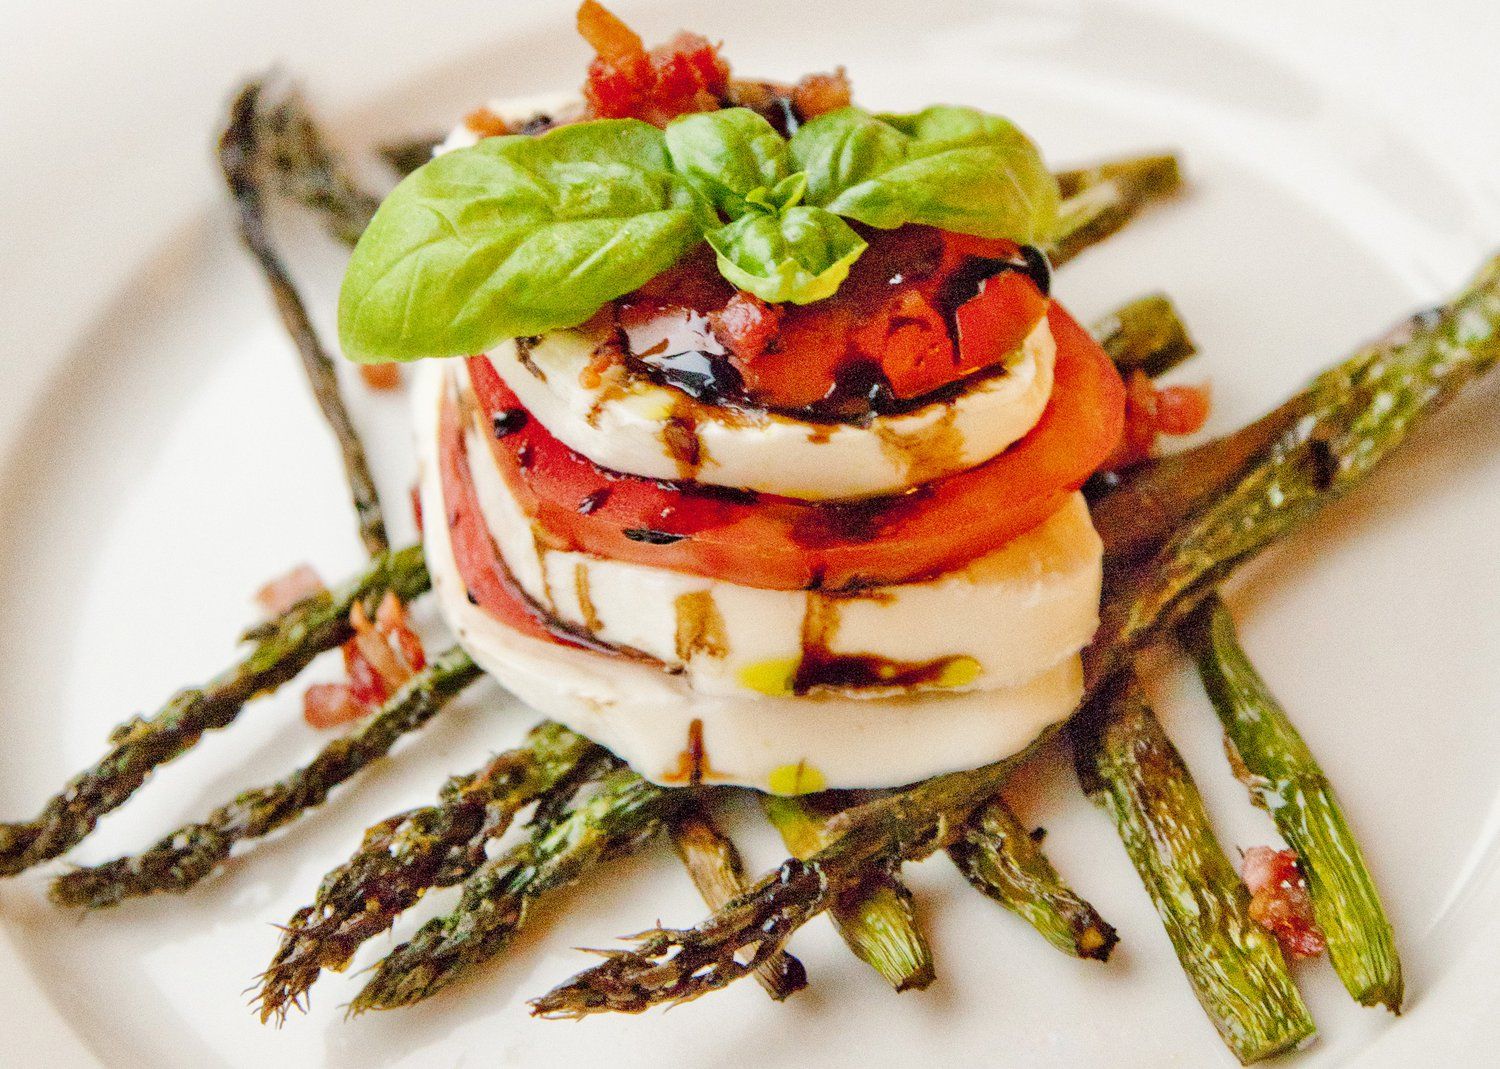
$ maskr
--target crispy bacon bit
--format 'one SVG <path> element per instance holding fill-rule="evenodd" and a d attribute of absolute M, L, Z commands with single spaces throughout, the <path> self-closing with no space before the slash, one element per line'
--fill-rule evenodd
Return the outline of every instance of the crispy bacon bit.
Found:
<path fill-rule="evenodd" d="M 303 696 L 303 715 L 308 725 L 319 730 L 325 730 L 362 719 L 369 711 L 369 707 L 356 699 L 349 685 L 340 683 L 318 683 L 308 687 Z"/>
<path fill-rule="evenodd" d="M 394 593 L 388 591 L 377 608 L 375 620 L 371 621 L 362 604 L 356 603 L 349 616 L 349 621 L 356 634 L 341 647 L 348 683 L 314 685 L 304 694 L 304 718 L 315 728 L 335 726 L 363 717 L 385 703 L 426 664 L 425 651 L 420 639 L 410 627 L 404 605 Z"/>
<path fill-rule="evenodd" d="M 502 118 L 487 107 L 482 106 L 466 114 L 462 124 L 481 139 L 496 136 L 502 136 L 513 132 L 509 124 Z"/>
<path fill-rule="evenodd" d="M 420 671 L 426 666 L 425 651 L 419 637 L 411 630 L 404 603 L 393 592 L 387 591 L 377 609 L 376 626 L 378 633 L 392 642 L 408 668 L 413 672 Z"/>
<path fill-rule="evenodd" d="M 719 56 L 717 48 L 700 35 L 680 33 L 666 44 L 646 52 L 640 37 L 595 0 L 584 0 L 578 11 L 578 31 L 595 50 L 584 91 L 591 118 L 638 118 L 661 126 L 678 115 L 719 109 L 728 85 L 729 67 Z"/>
<path fill-rule="evenodd" d="M 380 391 L 393 390 L 400 387 L 402 379 L 399 365 L 394 363 L 382 363 L 380 364 L 359 364 L 359 373 L 365 385 L 372 389 Z"/>
<path fill-rule="evenodd" d="M 735 356 L 743 360 L 752 360 L 763 353 L 779 332 L 783 309 L 779 306 L 772 306 L 746 291 L 737 291 L 723 309 L 708 316 L 715 335 Z"/>
<path fill-rule="evenodd" d="M 1158 436 L 1163 434 L 1175 436 L 1194 433 L 1204 425 L 1209 414 L 1210 394 L 1208 385 L 1155 387 L 1145 373 L 1137 369 L 1127 376 L 1125 426 L 1121 442 L 1104 466 L 1104 470 L 1121 470 L 1155 455 Z"/>
<path fill-rule="evenodd" d="M 1209 387 L 1205 384 L 1198 386 L 1170 386 L 1156 390 L 1156 403 L 1155 422 L 1159 433 L 1176 436 L 1195 433 L 1202 428 L 1208 417 L 1210 404 Z"/>
<path fill-rule="evenodd" d="M 345 643 L 341 649 L 345 671 L 354 698 L 369 709 L 383 704 L 391 695 L 382 676 L 364 654 L 357 637 Z"/>
<path fill-rule="evenodd" d="M 1294 852 L 1257 845 L 1244 853 L 1242 877 L 1252 896 L 1249 908 L 1251 918 L 1274 935 L 1288 956 L 1296 958 L 1314 958 L 1326 950 L 1326 940 L 1316 923 L 1310 893 Z"/>
<path fill-rule="evenodd" d="M 578 31 L 595 51 L 599 58 L 607 63 L 622 65 L 645 55 L 643 39 L 632 30 L 621 19 L 595 0 L 584 0 L 578 10 L 576 18 Z"/>
<path fill-rule="evenodd" d="M 273 579 L 260 588 L 253 597 L 268 616 L 277 616 L 285 612 L 300 601 L 326 590 L 326 586 L 316 570 L 304 562 L 284 574 Z"/>
<path fill-rule="evenodd" d="M 831 73 L 814 73 L 803 77 L 793 89 L 792 100 L 799 115 L 805 120 L 850 106 L 852 98 L 851 86 L 844 67 L 840 67 Z"/>

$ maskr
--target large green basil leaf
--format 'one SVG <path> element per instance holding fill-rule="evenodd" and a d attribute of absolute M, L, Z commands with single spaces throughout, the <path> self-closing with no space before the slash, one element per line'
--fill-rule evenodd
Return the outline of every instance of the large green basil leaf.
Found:
<path fill-rule="evenodd" d="M 885 230 L 913 222 L 991 238 L 1006 238 L 1025 244 L 1044 244 L 1056 225 L 1059 200 L 1057 185 L 1031 141 L 1006 119 L 968 108 L 937 105 L 915 114 L 875 116 L 853 107 L 815 118 L 799 129 L 789 142 L 793 167 L 808 173 L 807 202 Z"/>
<path fill-rule="evenodd" d="M 764 117 L 743 107 L 683 116 L 669 123 L 664 134 L 674 169 L 730 218 L 737 218 L 746 212 L 746 198 L 755 192 L 771 190 L 789 177 L 788 144 Z"/>
<path fill-rule="evenodd" d="M 405 179 L 382 204 L 355 249 L 340 295 L 339 334 L 345 352 L 357 361 L 403 360 L 479 353 L 510 337 L 527 336 L 583 323 L 608 301 L 636 289 L 678 261 L 718 221 L 700 194 L 673 170 L 662 131 L 637 120 L 605 120 L 562 127 L 539 137 L 501 136 L 440 156 Z"/>
<path fill-rule="evenodd" d="M 734 285 L 770 303 L 787 302 L 805 304 L 831 296 L 847 276 L 851 266 L 868 245 L 844 220 L 824 209 L 802 205 L 778 213 L 753 211 L 706 236 L 718 256 L 719 272 Z"/>

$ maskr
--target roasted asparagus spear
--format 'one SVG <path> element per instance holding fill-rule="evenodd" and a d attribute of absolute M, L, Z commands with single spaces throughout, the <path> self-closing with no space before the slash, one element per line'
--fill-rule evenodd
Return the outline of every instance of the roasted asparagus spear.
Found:
<path fill-rule="evenodd" d="M 1079 779 L 1090 798 L 1110 815 L 1170 937 L 1196 995 L 1226 1044 L 1245 1065 L 1295 1048 L 1313 1036 L 1315 1027 L 1288 972 L 1275 937 L 1249 917 L 1249 895 L 1215 837 L 1195 784 L 1142 695 L 1132 672 L 1120 672 L 1069 725 Z"/>
<path fill-rule="evenodd" d="M 232 104 L 229 124 L 220 138 L 219 164 L 235 203 L 240 236 L 265 276 L 280 315 L 295 344 L 319 407 L 339 445 L 346 478 L 352 493 L 361 538 L 370 553 L 379 554 L 389 547 L 378 495 L 361 442 L 340 394 L 334 363 L 320 341 L 268 230 L 262 186 L 274 155 L 293 142 L 315 147 L 320 144 L 309 120 L 297 121 L 291 135 L 275 126 L 277 109 L 264 114 L 261 108 L 262 83 L 252 81 L 243 87 Z M 333 209 L 338 201 L 330 196 L 316 202 L 332 226 L 356 235 L 367 221 Z"/>
<path fill-rule="evenodd" d="M 850 950 L 898 991 L 927 988 L 935 977 L 931 948 L 918 926 L 913 896 L 895 872 L 882 865 L 875 865 L 860 879 L 844 889 L 827 911 L 836 929 Z M 826 844 L 827 813 L 811 797 L 782 797 L 766 796 L 762 799 L 764 810 L 794 857 L 803 858 L 813 855 Z"/>
<path fill-rule="evenodd" d="M 94 909 L 116 905 L 124 899 L 166 892 L 183 893 L 211 874 L 228 858 L 235 845 L 270 834 L 323 802 L 334 788 L 388 753 L 399 737 L 422 726 L 482 673 L 462 649 L 453 648 L 434 660 L 357 729 L 327 744 L 311 763 L 278 782 L 247 790 L 200 821 L 178 828 L 142 854 L 123 857 L 101 865 L 76 869 L 54 880 L 50 895 L 59 905 Z"/>
<path fill-rule="evenodd" d="M 428 922 L 409 940 L 384 957 L 350 1007 L 352 1013 L 403 1006 L 428 998 L 501 951 L 524 922 L 536 900 L 546 893 L 568 885 L 605 860 L 627 854 L 651 838 L 667 820 L 696 797 L 694 789 L 657 787 L 623 767 L 605 775 L 596 793 L 569 809 L 559 820 L 537 826 L 529 839 L 477 869 L 465 882 L 460 902 L 451 913 Z M 769 952 L 757 964 L 773 956 Z"/>
<path fill-rule="evenodd" d="M 824 830 L 829 844 L 805 860 L 791 859 L 700 925 L 691 929 L 653 929 L 641 934 L 633 951 L 611 952 L 607 959 L 533 1002 L 534 1012 L 548 1016 L 576 1017 L 600 1011 L 640 1012 L 656 1004 L 689 1001 L 742 977 L 775 953 L 797 928 L 832 905 L 846 887 L 865 877 L 871 866 L 918 859 L 944 847 L 958 834 L 964 820 L 1029 756 L 1031 750 L 980 769 L 942 775 L 905 789 L 881 796 L 833 816 Z"/>
<path fill-rule="evenodd" d="M 1124 375 L 1137 370 L 1152 377 L 1162 374 L 1184 362 L 1196 353 L 1196 346 L 1169 298 L 1163 294 L 1155 293 L 1134 300 L 1120 307 L 1092 326 L 1091 332 Z"/>
<path fill-rule="evenodd" d="M 313 904 L 300 910 L 286 925 L 279 950 L 260 982 L 259 1002 L 262 1020 L 284 1017 L 290 1007 L 301 1005 L 306 993 L 323 969 L 343 970 L 361 944 L 387 929 L 429 889 L 459 884 L 485 862 L 485 844 L 503 834 L 523 807 L 553 792 L 570 788 L 580 779 L 607 765 L 609 758 L 599 747 L 554 722 L 534 726 L 521 746 L 496 756 L 475 773 L 454 777 L 445 785 L 437 803 L 392 816 L 369 829 L 357 853 L 323 878 Z"/>
<path fill-rule="evenodd" d="M 1095 167 L 1061 172 L 1057 176 L 1063 199 L 1059 216 L 1058 233 L 1048 251 L 1055 267 L 1062 265 L 1083 251 L 1115 234 L 1151 204 L 1175 195 L 1181 190 L 1182 178 L 1179 163 L 1175 155 L 1163 155 L 1112 160 Z"/>
<path fill-rule="evenodd" d="M 1066 954 L 1106 961 L 1119 940 L 1114 928 L 1101 918 L 1093 907 L 1067 886 L 1003 799 L 999 794 L 972 817 L 960 836 L 948 848 L 948 854 L 971 885 L 1030 923 L 1046 940 Z"/>
<path fill-rule="evenodd" d="M 1173 528 L 1160 549 L 1140 566 L 1115 569 L 1102 609 L 1100 628 L 1085 655 L 1085 669 L 1095 683 L 1106 681 L 1144 640 L 1175 624 L 1232 571 L 1356 486 L 1406 441 L 1412 431 L 1500 360 L 1500 259 L 1491 259 L 1450 304 L 1418 315 L 1343 363 L 1323 373 L 1305 390 L 1267 418 L 1281 429 L 1255 458 L 1226 484 L 1204 494 L 1196 510 Z M 1263 420 L 1245 430 L 1251 442 L 1265 439 Z M 1111 531 L 1101 524 L 1107 554 L 1112 552 Z"/>
<path fill-rule="evenodd" d="M 68 851 L 91 831 L 100 817 L 125 802 L 155 768 L 187 752 L 206 731 L 230 725 L 247 702 L 293 679 L 316 656 L 345 642 L 353 633 L 347 617 L 357 601 L 373 614 L 380 598 L 389 590 L 406 601 L 426 590 L 430 582 L 419 546 L 377 556 L 361 574 L 338 589 L 304 600 L 260 630 L 253 648 L 241 661 L 202 686 L 182 690 L 151 718 L 137 717 L 118 727 L 110 737 L 111 749 L 97 764 L 79 774 L 30 821 L 0 825 L 0 876 L 11 875 Z"/>
<path fill-rule="evenodd" d="M 1330 960 L 1352 996 L 1363 1005 L 1381 1005 L 1399 1013 L 1403 996 L 1402 971 L 1392 931 L 1359 848 L 1338 801 L 1319 764 L 1239 644 L 1232 619 L 1218 596 L 1210 596 L 1185 620 L 1178 633 L 1193 656 L 1253 799 L 1270 813 L 1283 837 L 1297 854 L 1310 889 L 1316 920 L 1327 941 Z"/>
<path fill-rule="evenodd" d="M 701 803 L 688 805 L 667 822 L 668 831 L 674 849 L 709 908 L 719 909 L 743 892 L 747 886 L 741 857 L 733 842 L 721 831 Z M 781 952 L 765 961 L 754 973 L 755 978 L 773 999 L 781 1001 L 807 985 L 806 970 L 798 959 L 786 952 Z"/>

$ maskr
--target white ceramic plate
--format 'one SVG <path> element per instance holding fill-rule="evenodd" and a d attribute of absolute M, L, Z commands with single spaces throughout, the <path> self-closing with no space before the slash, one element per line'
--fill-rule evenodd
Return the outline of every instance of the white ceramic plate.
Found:
<path fill-rule="evenodd" d="M 257 583 L 300 559 L 338 577 L 359 560 L 334 458 L 258 281 L 233 242 L 205 151 L 234 78 L 278 58 L 306 77 L 351 144 L 438 127 L 480 98 L 576 85 L 584 58 L 567 4 L 401 3 L 92 5 L 79 0 L 0 14 L 12 50 L 0 75 L 0 234 L 0 813 L 21 816 L 96 754 L 110 725 L 225 664 Z M 846 955 L 821 920 L 793 940 L 813 986 L 779 1008 L 749 983 L 670 1013 L 565 1024 L 530 1021 L 523 1001 L 588 963 L 574 950 L 656 922 L 689 923 L 704 911 L 666 851 L 654 849 L 564 896 L 482 977 L 411 1011 L 343 1022 L 352 976 L 321 981 L 312 1013 L 279 1031 L 257 1025 L 241 993 L 270 957 L 283 921 L 380 815 L 427 800 L 445 776 L 514 741 L 531 719 L 490 692 L 464 703 L 312 819 L 256 849 L 191 897 L 143 902 L 79 923 L 44 904 L 45 872 L 0 887 L 0 1061 L 7 1065 L 297 1066 L 913 1064 L 914 1059 L 1027 1066 L 1228 1064 L 1106 820 L 1082 801 L 1060 755 L 1040 759 L 1011 792 L 1062 870 L 1124 933 L 1108 966 L 1067 960 L 965 886 L 941 859 L 907 869 L 935 943 L 941 978 L 929 992 L 896 997 Z M 1195 192 L 1066 270 L 1058 292 L 1086 318 L 1153 287 L 1175 295 L 1206 354 L 1181 377 L 1214 380 L 1214 432 L 1235 428 L 1387 322 L 1454 286 L 1500 238 L 1500 217 L 1477 180 L 1496 162 L 1489 57 L 1500 40 L 1487 5 L 1264 4 L 1253 21 L 1229 4 L 977 3 L 752 3 L 714 8 L 679 1 L 619 6 L 655 38 L 685 25 L 724 39 L 739 70 L 784 76 L 846 62 L 865 102 L 897 108 L 948 99 L 1012 113 L 1059 163 L 1162 145 L 1185 150 Z M 1413 997 L 1400 1022 L 1350 1004 L 1325 966 L 1302 972 L 1322 1038 L 1298 1064 L 1481 1064 L 1495 1045 L 1500 898 L 1500 610 L 1493 533 L 1500 525 L 1500 397 L 1493 385 L 1462 404 L 1365 490 L 1249 572 L 1232 597 L 1250 648 L 1340 787 L 1400 932 Z M 74 856 L 89 862 L 142 846 L 236 790 L 306 759 L 322 741 L 300 723 L 293 687 L 163 772 Z M 1267 842 L 1271 828 L 1229 776 L 1202 693 L 1184 672 L 1166 665 L 1159 706 L 1196 773 L 1227 847 Z M 411 465 L 401 402 L 354 392 L 399 535 Z M 290 227 L 286 239 L 319 314 L 330 310 L 341 255 L 309 227 Z M 756 866 L 781 856 L 749 811 L 735 829 Z"/>

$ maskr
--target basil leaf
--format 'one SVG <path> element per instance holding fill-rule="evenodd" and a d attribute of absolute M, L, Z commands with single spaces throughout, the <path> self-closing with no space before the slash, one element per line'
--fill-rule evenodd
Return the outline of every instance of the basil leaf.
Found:
<path fill-rule="evenodd" d="M 1009 120 L 968 108 L 938 105 L 915 114 L 874 116 L 852 107 L 815 118 L 800 128 L 789 143 L 793 166 L 808 173 L 807 202 L 884 230 L 915 222 L 986 237 L 1006 238 L 1025 244 L 1044 244 L 1055 229 L 1059 200 L 1057 185 L 1033 144 Z"/>
<path fill-rule="evenodd" d="M 805 195 L 807 184 L 807 175 L 803 172 L 798 172 L 785 178 L 774 187 L 761 187 L 754 190 L 745 197 L 746 208 L 756 208 L 766 212 L 775 213 L 784 211 L 800 203 Z"/>
<path fill-rule="evenodd" d="M 850 268 L 868 245 L 844 220 L 824 209 L 802 205 L 777 213 L 753 211 L 706 236 L 717 254 L 720 273 L 734 285 L 770 303 L 785 302 L 805 304 L 831 296 L 847 276 Z"/>
<path fill-rule="evenodd" d="M 737 218 L 746 212 L 746 198 L 756 191 L 772 189 L 789 177 L 788 145 L 764 117 L 743 107 L 689 115 L 670 122 L 664 133 L 674 169 L 730 218 Z"/>
<path fill-rule="evenodd" d="M 673 171 L 662 131 L 637 120 L 605 120 L 562 127 L 538 137 L 501 136 L 440 156 L 406 178 L 382 204 L 355 249 L 340 295 L 338 333 L 346 354 L 361 362 L 481 353 L 504 339 L 579 325 L 608 301 L 632 291 L 677 262 L 718 221 L 700 195 Z"/>

